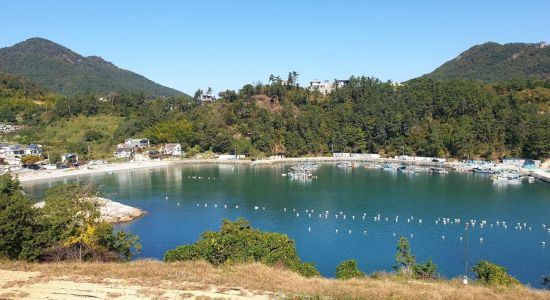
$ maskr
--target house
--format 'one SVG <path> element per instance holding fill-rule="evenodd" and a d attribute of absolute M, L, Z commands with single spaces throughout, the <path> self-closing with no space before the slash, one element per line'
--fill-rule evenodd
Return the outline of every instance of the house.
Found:
<path fill-rule="evenodd" d="M 148 148 L 150 145 L 150 143 L 148 139 L 146 138 L 141 138 L 135 139 L 129 138 L 125 140 L 125 142 L 126 146 L 132 148 Z"/>
<path fill-rule="evenodd" d="M 201 103 L 201 104 L 212 103 L 216 101 L 217 100 L 216 97 L 208 94 L 203 94 L 200 99 Z"/>
<path fill-rule="evenodd" d="M 317 91 L 321 93 L 326 95 L 331 93 L 333 89 L 333 84 L 328 80 L 320 81 L 322 80 L 314 80 L 310 82 L 310 86 L 307 88 L 311 91 Z"/>
<path fill-rule="evenodd" d="M 114 153 L 114 156 L 117 158 L 130 158 L 133 154 L 133 148 L 125 146 L 121 147 L 116 146 L 118 147 L 117 148 Z M 121 145 L 120 143 L 119 146 Z M 126 144 L 121 144 L 124 145 Z"/>
<path fill-rule="evenodd" d="M 62 163 L 66 164 L 67 165 L 78 165 L 79 158 L 78 154 L 74 153 L 67 153 L 63 155 L 62 155 L 61 159 Z"/>
<path fill-rule="evenodd" d="M 165 144 L 162 150 L 162 153 L 166 155 L 176 156 L 180 156 L 182 155 L 182 151 L 181 144 L 177 143 L 168 143 L 166 144 Z"/>
<path fill-rule="evenodd" d="M 31 144 L 24 148 L 25 155 L 41 155 L 42 153 L 42 145 L 36 144 Z"/>

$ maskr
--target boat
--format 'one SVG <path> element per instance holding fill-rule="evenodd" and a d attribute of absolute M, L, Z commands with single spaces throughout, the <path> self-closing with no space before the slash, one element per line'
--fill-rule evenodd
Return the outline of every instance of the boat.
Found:
<path fill-rule="evenodd" d="M 485 174 L 494 174 L 497 172 L 494 169 L 486 167 L 477 167 L 473 168 L 474 173 Z"/>
<path fill-rule="evenodd" d="M 450 173 L 446 170 L 447 169 L 441 168 L 432 167 L 428 169 L 429 174 L 430 173 L 437 174 L 446 174 Z"/>
<path fill-rule="evenodd" d="M 502 172 L 491 176 L 493 183 L 500 184 L 521 184 L 523 178 L 518 173 L 512 172 Z"/>
<path fill-rule="evenodd" d="M 420 172 L 413 166 L 402 166 L 397 169 L 400 172 L 410 174 L 414 174 Z"/>
<path fill-rule="evenodd" d="M 353 165 L 349 162 L 340 162 L 336 163 L 336 165 L 337 167 L 345 169 L 353 167 L 351 166 Z"/>
<path fill-rule="evenodd" d="M 383 165 L 382 168 L 384 170 L 389 171 L 393 171 L 397 169 L 392 165 L 393 164 L 387 163 Z"/>

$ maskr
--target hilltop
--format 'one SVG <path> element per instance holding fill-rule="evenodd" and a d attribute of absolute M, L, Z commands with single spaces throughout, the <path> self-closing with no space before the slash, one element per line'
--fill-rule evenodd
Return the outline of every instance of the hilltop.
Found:
<path fill-rule="evenodd" d="M 113 64 L 97 56 L 91 56 L 85 57 L 61 45 L 42 38 L 32 38 L 9 47 L 0 48 L 0 71 L 9 74 L 22 76 L 51 91 L 69 96 L 90 92 L 94 94 L 106 95 L 112 92 L 141 92 L 149 96 L 164 97 L 185 95 L 174 89 L 160 85 L 136 73 L 119 68 Z"/>
<path fill-rule="evenodd" d="M 445 80 L 456 79 L 467 79 L 478 80 L 486 82 L 494 82 L 533 77 L 540 79 L 550 79 L 550 46 L 544 42 L 538 43 L 509 43 L 504 45 L 493 42 L 488 42 L 483 44 L 474 46 L 460 54 L 455 58 L 443 64 L 432 72 L 421 77 Z"/>

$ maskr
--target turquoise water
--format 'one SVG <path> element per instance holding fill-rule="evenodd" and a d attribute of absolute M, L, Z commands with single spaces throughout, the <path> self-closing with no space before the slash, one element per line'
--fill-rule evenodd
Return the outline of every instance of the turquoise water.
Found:
<path fill-rule="evenodd" d="M 496 186 L 484 175 L 451 173 L 447 175 L 418 174 L 414 175 L 359 168 L 345 170 L 324 164 L 315 174 L 319 178 L 306 182 L 293 180 L 281 176 L 289 166 L 265 166 L 196 165 L 190 166 L 175 166 L 44 181 L 24 184 L 25 191 L 36 198 L 40 198 L 47 187 L 60 182 L 94 182 L 105 195 L 116 201 L 144 209 L 149 213 L 145 217 L 119 226 L 140 236 L 143 247 L 140 257 L 151 257 L 162 259 L 165 251 L 182 244 L 195 242 L 203 231 L 218 229 L 223 218 L 235 219 L 240 216 L 250 220 L 254 227 L 264 230 L 284 233 L 295 239 L 299 255 L 306 261 L 314 262 L 324 276 L 334 276 L 336 264 L 346 259 L 355 258 L 363 271 L 370 272 L 392 269 L 397 239 L 402 235 L 408 237 L 418 262 L 431 257 L 444 277 L 463 276 L 465 268 L 465 222 L 476 220 L 468 235 L 468 253 L 469 267 L 483 258 L 505 266 L 522 282 L 540 287 L 541 276 L 550 274 L 550 233 L 542 225 L 550 225 L 550 185 L 542 182 L 527 183 L 517 186 Z M 443 218 L 449 218 L 451 222 L 444 224 Z M 380 214 L 380 222 L 373 219 Z M 523 229 L 516 228 L 518 221 Z M 487 223 L 480 228 L 483 219 Z M 462 219 L 459 225 L 455 219 Z"/>

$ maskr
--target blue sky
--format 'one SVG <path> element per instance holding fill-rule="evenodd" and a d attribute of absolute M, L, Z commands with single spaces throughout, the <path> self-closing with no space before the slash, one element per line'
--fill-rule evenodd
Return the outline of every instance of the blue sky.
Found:
<path fill-rule="evenodd" d="M 2 13 L 0 19 L 0 47 L 9 46 L 31 37 L 43 37 L 61 44 L 83 55 L 98 55 L 120 67 L 139 73 L 157 82 L 191 94 L 197 89 L 212 86 L 214 90 L 237 89 L 248 83 L 259 81 L 266 82 L 270 74 L 286 76 L 290 70 L 300 72 L 300 83 L 305 84 L 313 79 L 347 78 L 351 75 L 375 76 L 383 80 L 403 81 L 429 72 L 473 45 L 489 41 L 502 43 L 550 41 L 550 1 L 358 1 L 292 1 L 288 0 L 256 1 L 223 0 L 201 1 L 50 1 L 0 0 Z"/>

